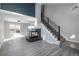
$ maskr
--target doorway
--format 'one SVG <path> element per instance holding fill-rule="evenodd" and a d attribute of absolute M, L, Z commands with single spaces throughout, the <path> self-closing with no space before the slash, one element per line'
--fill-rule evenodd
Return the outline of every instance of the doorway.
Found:
<path fill-rule="evenodd" d="M 16 24 L 10 23 L 8 24 L 9 28 L 8 26 L 9 30 L 8 28 L 9 32 L 9 38 L 8 38 L 3 41 L 7 41 L 17 39 L 23 37 L 24 37 L 21 33 L 21 25 L 20 24 Z"/>

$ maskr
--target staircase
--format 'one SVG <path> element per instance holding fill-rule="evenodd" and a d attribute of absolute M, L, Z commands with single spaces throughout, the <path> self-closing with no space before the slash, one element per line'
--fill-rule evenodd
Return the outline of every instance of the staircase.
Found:
<path fill-rule="evenodd" d="M 52 35 L 53 37 L 54 35 L 54 39 L 57 39 L 55 40 L 60 42 L 60 46 L 64 45 L 62 43 L 66 41 L 63 35 L 60 34 L 60 26 L 59 26 L 52 21 L 49 17 L 45 16 L 45 12 L 44 14 L 45 10 L 45 6 L 43 5 L 41 5 L 41 23 L 46 27 L 44 28 L 48 28 L 47 29 Z M 52 39 L 53 39 L 53 38 L 52 37 Z"/>
<path fill-rule="evenodd" d="M 47 26 L 43 26 L 45 25 L 41 23 L 41 35 L 44 41 L 48 42 L 50 44 L 54 44 L 59 45 L 59 43 L 60 43 L 57 39 L 46 27 Z"/>
<path fill-rule="evenodd" d="M 44 23 L 44 25 L 48 30 L 48 32 L 49 30 L 51 34 L 54 35 L 55 39 L 56 37 L 59 42 L 60 40 L 60 26 L 57 25 L 47 17 L 42 15 L 41 21 L 43 25 Z"/>

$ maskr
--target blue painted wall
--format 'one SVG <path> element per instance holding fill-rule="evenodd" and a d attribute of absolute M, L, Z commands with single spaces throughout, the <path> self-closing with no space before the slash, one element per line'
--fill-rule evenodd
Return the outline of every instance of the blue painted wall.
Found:
<path fill-rule="evenodd" d="M 1 5 L 1 9 L 2 9 L 14 12 L 20 13 L 26 15 L 27 15 L 35 17 L 35 4 L 33 3 L 2 3 Z"/>
<path fill-rule="evenodd" d="M 1 3 L 0 5 L 0 10 L 1 8 Z"/>

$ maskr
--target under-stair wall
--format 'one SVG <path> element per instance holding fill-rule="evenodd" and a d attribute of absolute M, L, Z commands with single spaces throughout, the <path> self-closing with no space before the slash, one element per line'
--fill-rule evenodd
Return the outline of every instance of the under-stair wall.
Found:
<path fill-rule="evenodd" d="M 55 44 L 59 45 L 59 42 L 55 36 L 53 35 L 52 34 L 45 26 L 45 25 L 41 23 L 41 35 L 44 41 L 45 41 L 51 44 Z"/>

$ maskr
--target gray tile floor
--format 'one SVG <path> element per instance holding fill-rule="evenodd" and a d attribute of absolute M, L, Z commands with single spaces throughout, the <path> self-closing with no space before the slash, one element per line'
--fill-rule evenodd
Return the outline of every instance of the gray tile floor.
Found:
<path fill-rule="evenodd" d="M 79 51 L 77 50 L 66 47 L 64 47 L 60 48 L 58 45 L 46 43 L 46 42 L 42 40 L 34 42 L 29 42 L 25 40 L 27 39 L 23 38 L 19 38 L 21 39 L 12 40 L 5 42 L 0 49 L 0 56 L 75 56 L 79 55 Z"/>

